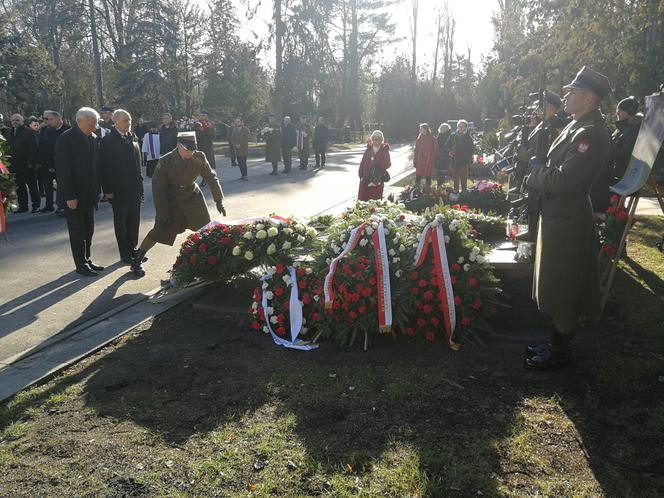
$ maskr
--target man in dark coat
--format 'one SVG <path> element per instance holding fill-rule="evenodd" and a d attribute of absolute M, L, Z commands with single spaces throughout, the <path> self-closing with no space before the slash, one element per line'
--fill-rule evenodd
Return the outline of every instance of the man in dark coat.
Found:
<path fill-rule="evenodd" d="M 278 175 L 278 164 L 281 159 L 281 128 L 278 123 L 276 115 L 273 114 L 269 116 L 269 124 L 260 131 L 265 142 L 265 161 L 272 164 L 272 171 L 269 175 Z"/>
<path fill-rule="evenodd" d="M 552 368 L 569 361 L 571 353 L 571 338 L 577 327 L 579 317 L 597 314 L 600 310 L 597 253 L 598 248 L 592 207 L 589 197 L 589 189 L 598 172 L 605 168 L 610 159 L 610 138 L 599 108 L 600 101 L 611 91 L 608 78 L 584 66 L 579 72 L 573 82 L 566 86 L 565 109 L 575 119 L 564 128 L 549 150 L 546 164 L 532 172 L 527 181 L 528 187 L 542 194 L 542 207 L 538 235 L 533 286 L 533 295 L 541 312 L 553 318 L 554 330 L 551 342 L 545 345 L 528 347 L 525 360 L 526 366 L 539 369 Z"/>
<path fill-rule="evenodd" d="M 54 212 L 54 200 L 53 181 L 56 177 L 55 166 L 55 145 L 57 140 L 63 132 L 71 128 L 63 122 L 62 117 L 57 111 L 44 111 L 43 118 L 47 125 L 43 130 L 43 138 L 40 144 L 40 154 L 42 161 L 42 165 L 40 171 L 45 187 L 45 205 L 39 212 Z M 58 210 L 64 214 L 64 202 L 58 197 Z"/>
<path fill-rule="evenodd" d="M 299 169 L 307 170 L 310 152 L 310 142 L 312 133 L 312 129 L 307 120 L 307 116 L 301 116 L 299 125 L 297 127 L 297 146 L 299 154 Z"/>
<path fill-rule="evenodd" d="M 283 121 L 284 123 L 281 130 L 281 148 L 284 165 L 283 173 L 290 173 L 292 165 L 292 150 L 295 146 L 297 142 L 297 131 L 294 125 L 292 124 L 290 116 L 285 116 Z"/>
<path fill-rule="evenodd" d="M 86 276 L 96 276 L 104 267 L 91 262 L 91 244 L 94 231 L 94 211 L 98 205 L 100 192 L 98 174 L 99 142 L 94 134 L 99 116 L 94 109 L 83 107 L 76 113 L 76 125 L 63 133 L 57 140 L 55 150 L 55 166 L 59 190 L 61 190 L 61 197 L 65 203 L 65 211 L 72 253 L 77 273 Z"/>
<path fill-rule="evenodd" d="M 101 140 L 100 153 L 101 181 L 104 194 L 112 206 L 115 234 L 121 260 L 131 265 L 138 243 L 140 219 L 140 206 L 143 195 L 143 179 L 141 174 L 142 160 L 142 155 L 137 137 L 131 130 L 131 116 L 126 110 L 118 109 L 113 114 L 114 128 Z"/>
<path fill-rule="evenodd" d="M 8 131 L 6 137 L 8 144 L 8 154 L 10 158 L 9 169 L 15 176 L 16 189 L 19 206 L 15 212 L 20 213 L 28 211 L 28 190 L 32 206 L 32 212 L 36 213 L 40 210 L 41 198 L 38 190 L 35 166 L 35 160 L 37 153 L 37 143 L 33 131 L 24 125 L 24 118 L 19 114 L 13 114 L 10 119 L 12 127 Z"/>
<path fill-rule="evenodd" d="M 194 132 L 183 132 L 178 135 L 178 143 L 176 149 L 160 158 L 152 180 L 153 199 L 155 206 L 155 224 L 145 237 L 135 255 L 132 265 L 132 270 L 137 277 L 146 275 L 142 265 L 145 254 L 157 243 L 172 245 L 178 235 L 187 229 L 198 230 L 211 221 L 204 195 L 195 180 L 200 176 L 207 182 L 219 212 L 226 216 L 226 211 L 223 205 L 223 193 L 216 174 L 207 161 L 205 154 L 197 150 L 196 136 Z"/>
<path fill-rule="evenodd" d="M 176 148 L 178 131 L 176 126 L 170 113 L 165 113 L 162 117 L 162 124 L 159 131 L 160 149 L 160 156 L 162 156 Z"/>
<path fill-rule="evenodd" d="M 194 123 L 194 127 L 196 134 L 197 144 L 198 150 L 204 153 L 209 164 L 212 169 L 216 169 L 215 154 L 214 150 L 215 128 L 214 123 L 209 118 L 207 111 L 201 111 L 198 120 Z"/>
<path fill-rule="evenodd" d="M 472 138 L 467 130 L 468 124 L 466 120 L 459 120 L 457 124 L 457 129 L 450 137 L 448 144 L 448 155 L 450 158 L 450 167 L 454 184 L 455 191 L 466 191 L 469 168 L 471 163 L 474 150 L 474 144 Z"/>
<path fill-rule="evenodd" d="M 325 123 L 325 120 L 322 116 L 318 118 L 318 122 L 314 131 L 314 149 L 316 164 L 316 168 L 324 168 L 326 160 L 326 152 L 329 139 L 329 129 Z"/>

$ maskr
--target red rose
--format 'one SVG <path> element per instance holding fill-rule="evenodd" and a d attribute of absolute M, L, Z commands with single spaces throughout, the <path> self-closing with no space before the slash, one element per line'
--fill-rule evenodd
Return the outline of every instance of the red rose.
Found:
<path fill-rule="evenodd" d="M 353 312 L 352 309 L 349 313 L 349 318 L 352 322 L 353 321 L 357 318 L 357 312 L 356 314 L 354 310 Z"/>
<path fill-rule="evenodd" d="M 195 265 L 197 260 L 197 259 L 196 255 L 192 255 L 191 257 L 190 255 L 189 261 L 191 265 Z"/>
<path fill-rule="evenodd" d="M 419 289 L 416 287 L 412 287 L 411 290 L 411 294 L 414 295 L 418 295 L 419 293 Z"/>
<path fill-rule="evenodd" d="M 411 279 L 414 280 L 418 280 L 419 277 L 417 272 L 413 272 L 411 275 Z"/>
<path fill-rule="evenodd" d="M 459 204 L 455 204 L 450 206 L 452 210 L 453 209 L 458 210 L 460 209 L 460 205 Z"/>
<path fill-rule="evenodd" d="M 440 320 L 438 318 L 434 317 L 433 316 L 430 320 L 431 325 L 435 326 L 435 327 L 439 326 L 440 322 Z"/>
<path fill-rule="evenodd" d="M 427 285 L 427 281 L 422 279 L 421 281 L 420 279 L 418 283 L 419 287 L 426 287 Z"/>
<path fill-rule="evenodd" d="M 201 240 L 201 237 L 199 233 L 194 233 L 191 238 L 192 238 L 193 241 L 197 242 Z"/>
<path fill-rule="evenodd" d="M 617 195 L 612 195 L 610 199 L 611 204 L 616 204 L 620 201 L 621 197 Z"/>
<path fill-rule="evenodd" d="M 261 306 L 259 306 L 258 309 L 258 315 L 261 320 L 265 320 L 265 316 L 263 307 Z"/>
<path fill-rule="evenodd" d="M 438 279 L 434 277 L 430 279 L 430 284 L 433 286 L 437 286 L 438 284 Z"/>
<path fill-rule="evenodd" d="M 206 244 L 205 243 L 201 243 L 198 248 L 199 252 L 204 253 L 207 248 Z"/>
<path fill-rule="evenodd" d="M 455 296 L 454 298 L 454 302 L 456 306 L 460 306 L 462 302 L 462 300 L 460 296 Z"/>
<path fill-rule="evenodd" d="M 281 297 L 284 293 L 284 289 L 281 287 L 277 287 L 276 289 L 275 287 L 274 293 L 277 297 Z"/>
<path fill-rule="evenodd" d="M 305 280 L 299 280 L 298 283 L 298 287 L 299 289 L 303 289 L 307 287 L 307 284 Z"/>
<path fill-rule="evenodd" d="M 370 207 L 370 213 L 375 213 L 376 209 L 372 207 L 371 209 Z"/>
<path fill-rule="evenodd" d="M 430 305 L 426 304 L 423 307 L 424 314 L 425 313 L 430 315 L 433 310 L 433 309 Z"/>
<path fill-rule="evenodd" d="M 184 247 L 182 252 L 185 254 L 190 254 L 192 251 L 191 247 L 187 246 L 185 247 Z"/>
<path fill-rule="evenodd" d="M 432 300 L 434 296 L 432 291 L 426 291 L 423 296 L 425 300 Z"/>
<path fill-rule="evenodd" d="M 480 298 L 476 298 L 473 303 L 472 306 L 473 308 L 477 310 L 480 309 L 482 304 Z"/>
<path fill-rule="evenodd" d="M 468 285 L 471 287 L 476 287 L 478 284 L 478 280 L 474 277 L 470 277 L 468 280 Z"/>
<path fill-rule="evenodd" d="M 418 309 L 422 309 L 423 307 L 423 303 L 421 301 L 417 301 L 415 304 L 415 307 Z"/>
<path fill-rule="evenodd" d="M 286 320 L 286 318 L 284 314 L 279 314 L 277 317 L 278 323 L 284 323 Z"/>
<path fill-rule="evenodd" d="M 456 276 L 452 275 L 450 278 L 451 284 L 453 285 L 457 283 L 457 281 Z"/>
<path fill-rule="evenodd" d="M 407 327 L 405 330 L 406 335 L 411 336 L 413 336 L 414 332 L 414 329 L 411 327 Z"/>
<path fill-rule="evenodd" d="M 420 328 L 425 326 L 426 325 L 426 321 L 422 318 L 420 318 L 417 320 L 417 324 Z"/>
<path fill-rule="evenodd" d="M 454 262 L 451 266 L 451 269 L 454 271 L 459 271 L 461 270 L 461 266 L 459 264 L 455 263 Z"/>
<path fill-rule="evenodd" d="M 282 336 L 284 336 L 286 333 L 286 328 L 282 326 L 280 328 L 279 326 L 276 330 L 277 335 Z"/>
<path fill-rule="evenodd" d="M 358 302 L 360 298 L 360 295 L 358 293 L 354 293 L 351 295 L 352 301 L 353 302 Z"/>
<path fill-rule="evenodd" d="M 302 301 L 304 305 L 308 305 L 310 304 L 312 300 L 309 294 L 304 294 L 302 298 Z"/>
<path fill-rule="evenodd" d="M 313 321 L 318 321 L 319 319 L 319 314 L 315 312 L 310 315 L 310 319 Z"/>
<path fill-rule="evenodd" d="M 275 270 L 277 274 L 281 275 L 283 274 L 285 270 L 285 266 L 282 264 L 280 263 L 275 266 Z"/>
<path fill-rule="evenodd" d="M 255 330 L 259 330 L 261 327 L 261 323 L 255 320 L 254 320 L 251 325 L 251 327 Z"/>
<path fill-rule="evenodd" d="M 622 210 L 621 210 L 617 212 L 615 216 L 617 220 L 622 221 L 626 221 L 628 218 L 628 214 L 626 211 Z"/>
<path fill-rule="evenodd" d="M 207 260 L 209 265 L 213 266 L 217 264 L 217 257 L 213 255 L 212 255 L 207 258 Z"/>
<path fill-rule="evenodd" d="M 369 279 L 369 283 L 371 286 L 375 286 L 377 283 L 376 277 L 372 276 Z"/>
<path fill-rule="evenodd" d="M 609 207 L 606 212 L 611 215 L 615 215 L 615 214 L 618 210 L 618 208 L 614 206 L 610 207 Z"/>
<path fill-rule="evenodd" d="M 367 287 L 368 288 L 364 288 L 362 292 L 363 297 L 370 297 L 372 294 L 372 289 Z"/>
<path fill-rule="evenodd" d="M 399 219 L 400 221 L 404 221 L 405 219 L 405 214 L 404 216 L 403 214 L 399 216 Z"/>
<path fill-rule="evenodd" d="M 231 240 L 230 238 L 225 236 L 221 238 L 221 242 L 223 245 L 227 245 L 230 244 Z"/>
<path fill-rule="evenodd" d="M 289 310 L 290 306 L 290 302 L 288 299 L 284 304 L 284 306 L 285 310 Z"/>
<path fill-rule="evenodd" d="M 299 276 L 304 276 L 306 272 L 304 268 L 298 268 L 296 271 L 296 275 Z"/>
<path fill-rule="evenodd" d="M 602 248 L 602 252 L 607 255 L 612 255 L 616 253 L 616 248 L 607 244 L 604 244 Z"/>
<path fill-rule="evenodd" d="M 466 212 L 468 211 L 468 206 L 466 205 L 461 205 L 460 208 L 461 211 Z"/>
<path fill-rule="evenodd" d="M 342 270 L 345 274 L 350 275 L 352 274 L 352 271 L 349 265 L 348 264 L 344 264 L 342 268 Z"/>
<path fill-rule="evenodd" d="M 366 265 L 362 264 L 359 264 L 358 266 L 358 270 L 363 271 L 366 269 Z"/>
<path fill-rule="evenodd" d="M 471 323 L 471 317 L 469 316 L 464 316 L 461 321 L 462 325 L 466 327 L 469 327 Z"/>
<path fill-rule="evenodd" d="M 425 339 L 429 342 L 433 342 L 435 338 L 435 336 L 433 332 L 431 331 L 426 331 L 425 334 Z"/>
<path fill-rule="evenodd" d="M 365 306 L 361 306 L 358 308 L 358 312 L 362 315 L 366 314 L 367 310 Z"/>

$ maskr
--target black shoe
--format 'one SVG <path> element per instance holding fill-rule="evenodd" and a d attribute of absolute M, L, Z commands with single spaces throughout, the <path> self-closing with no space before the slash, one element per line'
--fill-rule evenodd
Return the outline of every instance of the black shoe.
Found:
<path fill-rule="evenodd" d="M 133 259 L 137 257 L 139 250 L 140 249 L 134 249 L 132 252 L 130 259 L 133 261 Z M 143 263 L 147 262 L 149 258 L 147 257 L 145 252 L 143 252 L 142 260 L 141 262 Z"/>
<path fill-rule="evenodd" d="M 54 211 L 54 207 L 52 206 L 46 206 L 38 211 L 41 213 L 55 212 Z"/>
<path fill-rule="evenodd" d="M 25 208 L 20 208 L 13 211 L 13 214 L 15 214 L 27 212 L 29 211 L 27 207 Z"/>
<path fill-rule="evenodd" d="M 527 346 L 526 349 L 525 357 L 527 358 L 531 358 L 535 356 L 537 356 L 543 353 L 546 349 L 551 347 L 551 343 L 548 343 L 544 344 L 530 346 Z"/>
<path fill-rule="evenodd" d="M 33 207 L 31 211 L 31 213 L 38 213 L 40 212 L 40 208 L 38 207 Z"/>
<path fill-rule="evenodd" d="M 279 175 L 277 174 L 279 173 L 275 170 L 274 170 L 269 174 L 273 176 Z"/>
<path fill-rule="evenodd" d="M 287 174 L 291 173 L 291 169 L 284 169 L 282 172 L 282 174 Z"/>
<path fill-rule="evenodd" d="M 76 268 L 76 273 L 77 273 L 84 276 L 98 276 L 99 274 L 91 268 L 88 264 L 84 264 L 84 265 L 78 268 Z"/>
<path fill-rule="evenodd" d="M 98 272 L 98 271 L 102 271 L 106 268 L 104 266 L 98 265 L 89 260 L 88 259 L 87 264 L 91 270 Z"/>
<path fill-rule="evenodd" d="M 525 366 L 528 368 L 542 370 L 550 370 L 564 365 L 570 362 L 571 358 L 571 350 L 569 347 L 565 348 L 558 348 L 552 345 L 551 346 L 547 345 L 539 354 L 531 357 L 526 356 L 525 361 Z"/>
<path fill-rule="evenodd" d="M 131 264 L 131 268 L 134 275 L 140 278 L 141 277 L 145 276 L 145 271 L 142 265 L 146 252 L 138 249 L 135 254 Z"/>

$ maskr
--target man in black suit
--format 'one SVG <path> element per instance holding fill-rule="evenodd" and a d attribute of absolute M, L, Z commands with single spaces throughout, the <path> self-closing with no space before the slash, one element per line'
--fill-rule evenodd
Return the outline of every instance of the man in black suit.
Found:
<path fill-rule="evenodd" d="M 96 276 L 104 267 L 94 264 L 90 259 L 92 238 L 94 230 L 94 211 L 98 206 L 100 190 L 97 169 L 97 163 L 99 155 L 99 145 L 94 133 L 99 115 L 93 108 L 82 107 L 76 114 L 76 124 L 57 139 L 55 150 L 55 166 L 59 190 L 61 189 L 61 197 L 65 203 L 65 211 L 72 253 L 76 267 L 76 273 L 87 276 Z"/>
<path fill-rule="evenodd" d="M 42 129 L 43 137 L 39 144 L 40 150 L 40 156 L 42 163 L 39 173 L 45 188 L 45 206 L 39 211 L 43 213 L 54 211 L 54 200 L 53 181 L 56 177 L 55 170 L 55 145 L 57 140 L 63 132 L 71 128 L 64 123 L 61 114 L 55 111 L 46 110 L 43 114 L 43 119 L 47 126 Z M 58 197 L 58 211 L 64 213 L 64 201 Z"/>
<path fill-rule="evenodd" d="M 112 206 L 114 218 L 114 228 L 121 260 L 131 265 L 138 240 L 140 217 L 140 206 L 143 195 L 143 178 L 141 174 L 142 156 L 137 137 L 131 130 L 131 115 L 126 111 L 118 108 L 113 114 L 112 118 L 114 125 L 110 132 L 102 139 L 100 148 L 101 158 L 100 164 L 101 170 L 101 181 L 104 194 Z"/>
<path fill-rule="evenodd" d="M 12 127 L 7 133 L 7 140 L 9 148 L 8 153 L 10 157 L 10 172 L 16 176 L 15 180 L 19 207 L 17 213 L 28 212 L 28 189 L 32 205 L 32 212 L 35 213 L 39 211 L 41 200 L 38 189 L 35 168 L 35 162 L 37 151 L 37 144 L 34 132 L 24 125 L 24 118 L 19 114 L 13 114 L 10 119 Z"/>

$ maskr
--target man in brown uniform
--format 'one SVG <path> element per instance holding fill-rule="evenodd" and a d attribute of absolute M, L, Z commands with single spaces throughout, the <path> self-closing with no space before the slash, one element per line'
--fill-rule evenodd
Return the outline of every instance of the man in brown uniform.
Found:
<path fill-rule="evenodd" d="M 210 166 L 204 153 L 197 151 L 196 137 L 194 132 L 180 132 L 176 149 L 161 157 L 152 178 L 153 199 L 155 204 L 155 225 L 145 237 L 138 250 L 132 263 L 132 270 L 137 277 L 146 275 L 142 265 L 146 252 L 157 243 L 173 245 L 176 237 L 187 229 L 198 230 L 211 221 L 204 195 L 195 181 L 200 175 L 209 186 L 219 212 L 226 217 L 226 212 L 223 203 L 223 193 L 215 172 Z"/>
<path fill-rule="evenodd" d="M 583 66 L 576 76 L 573 82 L 566 86 L 565 109 L 574 119 L 561 133 L 549 149 L 546 165 L 532 172 L 526 185 L 543 195 L 537 245 L 533 286 L 533 295 L 541 312 L 553 318 L 554 332 L 550 344 L 527 347 L 525 362 L 527 367 L 543 369 L 556 367 L 569 361 L 571 356 L 571 338 L 577 327 L 579 317 L 597 314 L 600 310 L 597 258 L 597 243 L 591 203 L 588 195 L 590 187 L 599 171 L 606 167 L 610 159 L 610 138 L 599 107 L 600 101 L 611 92 L 609 80 L 603 75 Z"/>

